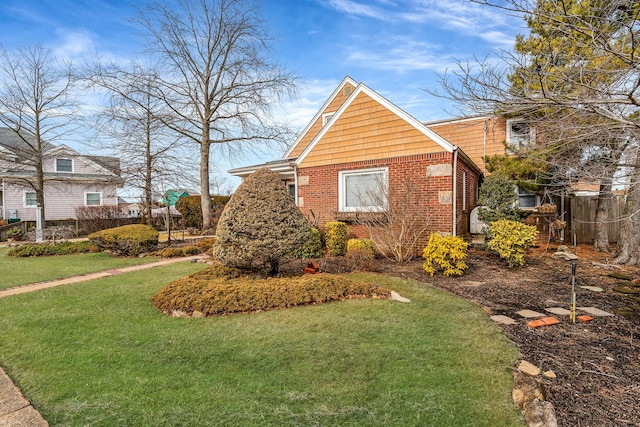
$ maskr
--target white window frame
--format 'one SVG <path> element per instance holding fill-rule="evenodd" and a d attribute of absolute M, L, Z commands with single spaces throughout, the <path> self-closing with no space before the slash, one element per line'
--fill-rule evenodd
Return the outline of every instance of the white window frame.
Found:
<path fill-rule="evenodd" d="M 323 127 L 332 119 L 335 114 L 335 112 L 330 112 L 322 114 L 322 125 Z"/>
<path fill-rule="evenodd" d="M 286 185 L 288 194 L 289 194 L 291 198 L 295 201 L 297 192 L 296 189 L 295 182 L 287 182 Z M 292 192 L 292 188 L 293 190 L 293 195 Z"/>
<path fill-rule="evenodd" d="M 535 143 L 536 134 L 535 129 L 522 120 L 514 119 L 510 119 L 506 121 L 506 139 L 507 145 L 515 146 L 513 148 L 525 148 Z M 520 124 L 527 126 L 529 130 L 527 136 L 523 133 L 514 133 L 514 125 Z"/>
<path fill-rule="evenodd" d="M 37 193 L 34 191 L 24 191 L 23 196 L 23 207 L 28 208 L 34 208 L 38 207 L 37 197 Z M 27 201 L 27 194 L 33 194 L 34 196 L 34 204 L 28 204 Z"/>
<path fill-rule="evenodd" d="M 74 162 L 73 158 L 59 157 L 61 158 L 55 158 L 55 169 L 57 173 L 74 173 Z M 59 170 L 58 165 L 58 161 L 61 160 L 67 160 L 71 162 L 71 170 L 69 171 L 63 170 Z"/>
<path fill-rule="evenodd" d="M 101 192 L 85 192 L 84 195 L 84 202 L 85 206 L 102 206 L 103 204 L 103 193 Z M 96 204 L 88 204 L 88 201 L 87 196 L 90 194 L 98 194 L 100 197 L 99 204 L 95 205 Z"/>
<path fill-rule="evenodd" d="M 388 178 L 388 167 L 380 167 L 378 168 L 358 169 L 356 170 L 340 171 L 338 175 L 338 186 L 339 208 L 339 212 L 384 212 L 387 208 L 387 201 L 385 200 L 384 206 L 354 206 L 346 207 L 346 197 L 346 178 L 352 176 L 378 173 L 382 173 L 382 177 L 384 181 L 385 189 L 385 198 L 387 197 L 389 185 Z"/>

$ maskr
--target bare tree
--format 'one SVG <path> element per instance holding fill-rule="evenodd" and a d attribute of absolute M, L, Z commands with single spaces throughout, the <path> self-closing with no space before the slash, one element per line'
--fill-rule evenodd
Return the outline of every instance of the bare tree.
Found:
<path fill-rule="evenodd" d="M 365 211 L 353 215 L 356 222 L 366 228 L 371 239 L 381 253 L 400 262 L 406 262 L 410 260 L 419 252 L 420 244 L 425 245 L 431 218 L 424 211 L 425 201 L 421 198 L 421 193 L 413 181 L 405 177 L 397 183 L 400 188 L 390 191 L 386 181 L 379 179 L 356 195 Z M 371 207 L 367 212 L 366 206 Z"/>
<path fill-rule="evenodd" d="M 73 83 L 71 64 L 59 64 L 50 50 L 39 45 L 8 52 L 0 45 L 0 125 L 11 130 L 17 142 L 11 149 L 18 154 L 15 163 L 22 172 L 15 177 L 22 180 L 34 190 L 38 206 L 42 208 L 42 220 L 44 224 L 45 201 L 44 196 L 45 175 L 43 169 L 43 156 L 52 142 L 69 132 L 69 127 L 76 109 L 76 103 L 71 94 Z"/>
<path fill-rule="evenodd" d="M 149 225 L 153 224 L 151 208 L 155 196 L 163 194 L 160 188 L 167 188 L 172 183 L 193 181 L 190 153 L 184 148 L 184 139 L 169 130 L 165 123 L 172 123 L 172 114 L 157 96 L 156 83 L 158 76 L 153 67 L 144 67 L 139 64 L 132 64 L 129 69 L 115 65 L 107 65 L 96 62 L 86 72 L 85 79 L 91 84 L 107 90 L 109 103 L 107 108 L 98 115 L 96 125 L 99 134 L 97 140 L 102 149 L 107 147 L 116 152 L 122 160 L 121 168 L 129 186 L 142 190 L 142 218 Z"/>
<path fill-rule="evenodd" d="M 244 147 L 246 142 L 275 141 L 287 134 L 286 128 L 272 124 L 271 107 L 280 100 L 282 94 L 291 94 L 294 88 L 294 77 L 268 60 L 269 39 L 259 18 L 257 6 L 253 0 L 177 0 L 175 9 L 155 1 L 142 10 L 137 21 L 145 30 L 148 42 L 147 50 L 160 64 L 162 78 L 155 81 L 158 98 L 173 112 L 172 121 L 167 122 L 160 118 L 167 127 L 199 146 L 200 162 L 200 183 L 204 229 L 209 228 L 211 215 L 210 192 L 210 163 L 219 159 L 210 159 L 211 147 L 218 146 L 228 153 Z"/>
<path fill-rule="evenodd" d="M 544 131 L 540 135 L 546 159 L 557 181 L 574 182 L 576 178 L 591 178 L 602 184 L 602 202 L 606 205 L 611 178 L 624 166 L 628 166 L 630 182 L 640 182 L 640 171 L 633 155 L 637 142 L 636 134 L 640 126 L 640 63 L 638 38 L 640 26 L 640 2 L 600 0 L 589 2 L 577 0 L 509 0 L 499 3 L 488 0 L 471 0 L 477 3 L 495 7 L 524 18 L 532 31 L 529 37 L 517 36 L 515 52 L 503 52 L 496 58 L 488 58 L 473 64 L 459 63 L 457 70 L 442 77 L 442 86 L 447 97 L 458 101 L 463 108 L 477 112 L 520 117 Z M 640 258 L 640 234 L 620 238 L 618 262 L 637 263 Z M 624 221 L 633 221 L 634 213 L 640 211 L 640 199 L 633 197 L 633 185 L 626 200 L 627 212 Z M 604 204 L 599 211 L 599 218 L 604 218 Z M 602 234 L 598 244 L 605 250 Z M 634 227 L 622 227 L 628 231 Z"/>

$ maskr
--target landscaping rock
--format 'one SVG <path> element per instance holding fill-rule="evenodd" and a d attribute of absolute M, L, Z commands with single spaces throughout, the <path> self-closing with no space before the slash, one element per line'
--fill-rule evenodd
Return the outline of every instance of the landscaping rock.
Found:
<path fill-rule="evenodd" d="M 405 303 L 409 303 L 410 301 L 410 300 L 404 297 L 400 296 L 397 292 L 393 291 L 391 291 L 391 296 L 393 301 L 394 300 Z"/>
<path fill-rule="evenodd" d="M 181 310 L 176 310 L 178 309 L 171 311 L 171 315 L 174 317 L 176 317 L 183 318 L 190 317 L 187 313 Z"/>
<path fill-rule="evenodd" d="M 545 391 L 542 384 L 530 375 L 521 372 L 516 370 L 514 374 L 514 388 L 512 392 L 512 396 L 515 406 L 523 412 L 527 405 L 535 399 L 541 400 L 545 400 Z"/>
<path fill-rule="evenodd" d="M 204 313 L 201 312 L 196 310 L 196 311 L 193 312 L 191 317 L 196 318 L 203 318 L 205 317 Z"/>
<path fill-rule="evenodd" d="M 557 427 L 557 421 L 553 405 L 547 401 L 542 401 L 536 398 L 528 404 L 523 412 L 524 415 L 529 427 Z"/>
<path fill-rule="evenodd" d="M 553 254 L 553 257 L 562 259 L 570 261 L 579 259 L 578 258 L 578 256 L 571 252 L 567 246 L 562 245 L 558 247 L 558 251 Z"/>
<path fill-rule="evenodd" d="M 517 367 L 518 371 L 531 376 L 535 376 L 539 375 L 541 371 L 538 367 L 534 365 L 529 362 L 522 360 Z"/>
<path fill-rule="evenodd" d="M 558 377 L 557 376 L 552 370 L 548 370 L 548 371 L 543 372 L 543 375 L 548 378 L 550 379 L 554 379 Z"/>

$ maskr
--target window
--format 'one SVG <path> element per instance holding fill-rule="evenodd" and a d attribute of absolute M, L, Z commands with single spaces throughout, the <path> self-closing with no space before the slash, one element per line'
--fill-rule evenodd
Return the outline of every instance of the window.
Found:
<path fill-rule="evenodd" d="M 322 126 L 324 126 L 331 120 L 335 113 L 336 112 L 329 112 L 331 113 L 326 113 L 322 115 Z"/>
<path fill-rule="evenodd" d="M 295 183 L 287 183 L 287 186 L 288 192 L 291 198 L 295 201 L 296 194 Z"/>
<path fill-rule="evenodd" d="M 532 209 L 538 205 L 537 195 L 534 193 L 525 189 L 519 187 L 517 188 L 518 194 L 518 207 L 525 210 Z"/>
<path fill-rule="evenodd" d="M 73 163 L 72 159 L 61 158 L 57 158 L 59 159 L 56 159 L 56 172 L 73 172 Z"/>
<path fill-rule="evenodd" d="M 342 212 L 379 212 L 386 210 L 387 200 L 388 181 L 387 174 L 387 168 L 373 169 L 339 172 L 339 210 Z"/>
<path fill-rule="evenodd" d="M 88 206 L 100 206 L 101 204 L 101 193 L 85 193 L 85 205 Z"/>
<path fill-rule="evenodd" d="M 521 148 L 525 148 L 532 143 L 535 142 L 535 130 L 526 123 L 513 120 L 507 120 L 507 144 L 511 146 L 515 149 Z"/>
<path fill-rule="evenodd" d="M 27 207 L 37 207 L 38 205 L 37 201 L 36 194 L 35 192 L 25 192 L 24 195 L 24 206 Z"/>

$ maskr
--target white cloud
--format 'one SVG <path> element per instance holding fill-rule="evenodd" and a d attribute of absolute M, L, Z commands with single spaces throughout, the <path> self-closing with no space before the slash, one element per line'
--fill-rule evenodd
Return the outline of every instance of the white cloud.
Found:
<path fill-rule="evenodd" d="M 94 49 L 94 45 L 91 34 L 85 31 L 72 31 L 61 29 L 56 32 L 60 38 L 59 44 L 54 49 L 56 56 L 60 59 L 77 59 L 91 53 Z"/>

